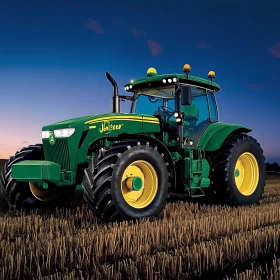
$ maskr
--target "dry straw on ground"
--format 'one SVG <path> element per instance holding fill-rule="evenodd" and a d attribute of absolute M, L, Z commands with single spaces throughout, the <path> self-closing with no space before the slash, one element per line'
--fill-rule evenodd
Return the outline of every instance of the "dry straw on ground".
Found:
<path fill-rule="evenodd" d="M 185 201 L 169 203 L 159 219 L 147 220 L 109 224 L 100 224 L 83 202 L 80 192 L 72 199 L 71 207 L 66 209 L 61 208 L 54 211 L 33 211 L 29 213 L 10 212 L 3 198 L 0 198 L 0 279 L 185 279 L 280 279 L 280 177 L 268 177 L 264 198 L 258 206 L 234 208 L 218 206 L 205 205 L 195 202 L 190 203 Z"/>

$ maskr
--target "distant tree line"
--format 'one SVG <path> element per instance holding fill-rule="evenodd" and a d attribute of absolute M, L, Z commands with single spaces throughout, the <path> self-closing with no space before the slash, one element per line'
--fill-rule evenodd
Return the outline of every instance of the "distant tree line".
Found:
<path fill-rule="evenodd" d="M 269 171 L 276 171 L 280 172 L 280 166 L 277 162 L 271 163 L 267 162 L 266 165 L 266 170 Z"/>

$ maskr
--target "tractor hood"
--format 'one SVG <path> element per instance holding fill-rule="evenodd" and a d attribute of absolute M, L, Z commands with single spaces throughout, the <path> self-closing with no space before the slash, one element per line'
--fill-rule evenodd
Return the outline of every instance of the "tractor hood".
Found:
<path fill-rule="evenodd" d="M 59 122 L 54 123 L 49 125 L 44 126 L 43 129 L 43 130 L 50 129 L 65 128 L 69 128 L 78 126 L 84 123 L 89 120 L 96 118 L 104 115 L 93 115 L 91 116 L 87 116 L 75 118 L 70 119 Z"/>
<path fill-rule="evenodd" d="M 114 120 L 135 120 L 139 121 L 144 120 L 144 121 L 149 120 L 158 122 L 158 119 L 153 116 L 137 114 L 127 113 L 111 113 L 107 114 L 103 114 L 87 116 L 76 118 L 70 119 L 63 121 L 44 126 L 41 130 L 50 130 L 66 128 L 74 128 L 81 127 L 81 126 L 85 129 L 92 123 Z"/>

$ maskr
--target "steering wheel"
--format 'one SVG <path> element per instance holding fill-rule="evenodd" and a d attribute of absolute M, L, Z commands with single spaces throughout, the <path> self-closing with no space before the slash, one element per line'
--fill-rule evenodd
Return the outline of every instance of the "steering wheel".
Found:
<path fill-rule="evenodd" d="M 158 112 L 159 111 L 165 114 L 166 114 L 168 119 L 167 120 L 169 120 L 169 118 L 173 116 L 175 112 L 174 110 L 168 107 L 163 106 L 159 106 L 158 108 Z"/>

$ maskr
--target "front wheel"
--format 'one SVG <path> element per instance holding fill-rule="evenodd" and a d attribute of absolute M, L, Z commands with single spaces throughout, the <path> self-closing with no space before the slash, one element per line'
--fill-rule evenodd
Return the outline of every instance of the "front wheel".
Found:
<path fill-rule="evenodd" d="M 144 144 L 133 140 L 122 141 L 106 149 L 104 154 L 97 160 L 94 157 L 85 172 L 85 178 L 83 182 L 84 192 L 84 199 L 88 204 L 90 209 L 100 218 L 105 221 L 127 220 L 131 220 L 144 217 L 158 216 L 165 205 L 169 185 L 168 176 L 167 165 L 163 159 L 164 155 L 159 153 L 156 147 L 152 147 L 149 143 Z"/>
<path fill-rule="evenodd" d="M 210 157 L 211 167 L 211 177 L 213 186 L 210 190 L 215 194 L 213 197 L 217 202 L 234 206 L 256 204 L 260 201 L 264 192 L 266 173 L 265 159 L 259 143 L 253 138 L 245 134 L 229 136 L 218 151 L 214 152 Z"/>
<path fill-rule="evenodd" d="M 0 175 L 0 180 L 1 190 L 4 197 L 8 203 L 10 207 L 19 210 L 23 209 L 38 208 L 47 208 L 55 206 L 67 204 L 70 200 L 70 195 L 73 187 L 68 187 L 64 191 L 64 189 L 52 187 L 46 190 L 39 187 L 38 183 L 28 182 L 18 182 L 11 177 L 11 173 L 12 165 L 21 161 L 28 160 L 44 160 L 44 155 L 43 148 L 42 144 L 36 144 L 23 148 L 13 156 L 6 162 L 2 171 Z"/>

